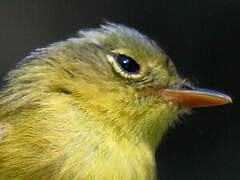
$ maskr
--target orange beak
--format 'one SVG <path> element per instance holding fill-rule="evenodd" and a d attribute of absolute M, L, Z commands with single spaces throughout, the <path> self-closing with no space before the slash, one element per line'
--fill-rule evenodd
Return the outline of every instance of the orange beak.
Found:
<path fill-rule="evenodd" d="M 186 89 L 159 89 L 154 93 L 162 99 L 172 101 L 183 105 L 192 108 L 200 107 L 213 106 L 221 105 L 225 104 L 232 103 L 232 99 L 228 95 L 218 92 L 210 90 L 202 89 L 184 90 Z"/>

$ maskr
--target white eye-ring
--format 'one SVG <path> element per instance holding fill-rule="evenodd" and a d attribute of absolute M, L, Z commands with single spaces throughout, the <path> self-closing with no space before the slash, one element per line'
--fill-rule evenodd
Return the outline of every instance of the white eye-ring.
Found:
<path fill-rule="evenodd" d="M 117 72 L 121 75 L 126 78 L 135 79 L 139 79 L 143 77 L 143 73 L 141 72 L 141 68 L 139 64 L 132 58 L 128 56 L 121 54 L 115 54 L 111 55 L 107 55 L 108 60 L 112 65 L 116 72 Z"/>

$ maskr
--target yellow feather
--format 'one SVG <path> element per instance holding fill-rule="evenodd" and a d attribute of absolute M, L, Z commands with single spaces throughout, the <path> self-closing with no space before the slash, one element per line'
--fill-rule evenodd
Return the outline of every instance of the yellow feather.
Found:
<path fill-rule="evenodd" d="M 172 87 L 183 82 L 177 73 L 173 64 L 166 55 L 154 42 L 135 30 L 121 25 L 107 24 L 98 29 L 79 32 L 79 37 L 56 43 L 33 53 L 8 74 L 6 78 L 7 82 L 0 94 L 0 138 L 0 179 L 7 180 L 47 179 L 52 180 L 83 180 L 150 180 L 156 179 L 156 172 L 154 156 L 156 148 L 163 134 L 184 108 L 177 103 L 159 98 L 145 90 L 151 87 L 161 88 Z M 113 56 L 115 52 L 132 57 L 142 67 L 141 76 L 130 76 L 124 77 L 121 71 L 127 72 L 121 67 L 116 70 L 108 60 L 108 56 Z M 114 62 L 116 67 L 119 62 Z"/>

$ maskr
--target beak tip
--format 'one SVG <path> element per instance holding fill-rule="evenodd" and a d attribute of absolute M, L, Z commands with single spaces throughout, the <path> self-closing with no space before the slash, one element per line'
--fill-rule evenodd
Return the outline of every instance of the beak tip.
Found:
<path fill-rule="evenodd" d="M 233 102 L 232 98 L 228 96 L 227 99 L 226 105 L 227 104 L 233 103 Z"/>

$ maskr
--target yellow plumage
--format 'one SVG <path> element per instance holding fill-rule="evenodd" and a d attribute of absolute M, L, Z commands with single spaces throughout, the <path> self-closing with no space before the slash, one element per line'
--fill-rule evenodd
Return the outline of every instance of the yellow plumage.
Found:
<path fill-rule="evenodd" d="M 16 69 L 11 71 L 6 78 L 7 83 L 0 95 L 1 138 L 0 143 L 0 179 L 6 180 L 11 179 L 21 180 L 34 179 L 46 179 L 53 180 L 57 179 L 116 180 L 125 180 L 129 179 L 144 180 L 156 179 L 154 153 L 163 133 L 176 118 L 180 112 L 187 109 L 182 104 L 160 98 L 149 91 L 149 88 L 172 88 L 181 86 L 186 82 L 178 76 L 174 66 L 165 53 L 153 42 L 133 29 L 121 25 L 107 24 L 98 29 L 79 32 L 79 37 L 53 44 L 43 49 L 37 50 L 24 60 Z M 114 59 L 116 54 L 123 54 L 134 59 L 141 68 L 139 73 L 129 73 L 124 71 Z"/>

